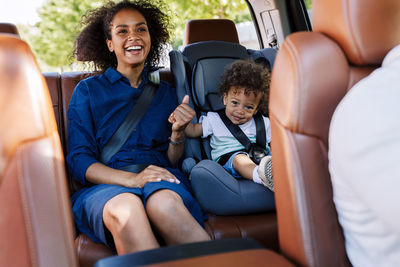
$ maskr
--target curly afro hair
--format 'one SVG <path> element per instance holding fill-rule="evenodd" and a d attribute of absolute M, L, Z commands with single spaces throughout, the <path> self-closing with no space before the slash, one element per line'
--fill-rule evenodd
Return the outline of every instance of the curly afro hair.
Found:
<path fill-rule="evenodd" d="M 244 88 L 244 94 L 248 95 L 252 92 L 255 96 L 262 95 L 258 108 L 265 116 L 267 114 L 270 80 L 270 72 L 266 67 L 251 60 L 237 60 L 227 67 L 221 77 L 219 88 L 221 95 L 227 94 L 230 90 L 234 87 Z"/>
<path fill-rule="evenodd" d="M 82 25 L 85 26 L 76 39 L 74 53 L 78 61 L 93 62 L 96 68 L 103 72 L 109 67 L 117 68 L 117 59 L 114 52 L 110 52 L 105 41 L 111 39 L 111 24 L 114 17 L 120 10 L 127 9 L 134 9 L 140 12 L 146 20 L 148 26 L 151 39 L 151 47 L 145 63 L 145 67 L 157 66 L 161 59 L 164 47 L 170 39 L 170 34 L 169 30 L 171 25 L 169 16 L 161 10 L 168 10 L 163 1 L 145 0 L 125 0 L 116 4 L 111 1 L 99 8 L 89 11 L 83 18 Z"/>

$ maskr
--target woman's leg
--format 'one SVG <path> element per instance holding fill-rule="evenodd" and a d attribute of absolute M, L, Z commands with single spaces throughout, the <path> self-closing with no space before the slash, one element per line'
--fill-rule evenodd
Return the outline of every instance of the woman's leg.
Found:
<path fill-rule="evenodd" d="M 147 213 L 152 223 L 157 229 L 168 245 L 180 244 L 194 242 L 210 240 L 209 236 L 199 223 L 198 223 L 187 209 L 181 197 L 172 190 L 165 189 L 154 192 L 147 200 L 146 207 Z"/>
<path fill-rule="evenodd" d="M 103 211 L 103 220 L 105 225 L 112 234 L 118 255 L 160 247 L 153 233 L 144 208 L 141 198 L 131 193 L 124 193 L 116 196 L 109 200 L 105 205 Z"/>
<path fill-rule="evenodd" d="M 232 165 L 236 172 L 237 172 L 244 178 L 251 180 L 253 180 L 253 174 L 254 168 L 258 167 L 257 166 L 249 157 L 248 155 L 240 153 L 241 154 L 238 154 L 234 157 Z"/>

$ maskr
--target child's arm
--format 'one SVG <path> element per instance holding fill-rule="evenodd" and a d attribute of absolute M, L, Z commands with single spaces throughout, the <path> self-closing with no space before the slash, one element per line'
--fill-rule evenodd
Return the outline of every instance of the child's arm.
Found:
<path fill-rule="evenodd" d="M 192 124 L 194 123 L 190 123 L 186 126 L 185 131 L 185 135 L 191 138 L 194 138 L 202 136 L 202 124 L 200 123 Z M 175 111 L 172 113 L 171 113 L 168 119 L 168 121 L 172 124 L 174 124 L 176 122 Z M 186 100 L 187 102 L 188 100 L 188 96 Z"/>
<path fill-rule="evenodd" d="M 202 128 L 202 124 L 200 123 L 192 124 L 194 123 L 189 123 L 185 130 L 186 137 L 187 136 L 191 138 L 201 137 L 203 133 Z"/>

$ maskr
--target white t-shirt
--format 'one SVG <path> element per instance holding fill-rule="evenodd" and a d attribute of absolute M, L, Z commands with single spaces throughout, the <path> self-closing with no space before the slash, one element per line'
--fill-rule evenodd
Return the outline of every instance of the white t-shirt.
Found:
<path fill-rule="evenodd" d="M 211 154 L 213 160 L 218 161 L 221 156 L 225 154 L 230 152 L 239 150 L 244 149 L 244 146 L 234 137 L 216 112 L 208 112 L 205 116 L 201 116 L 199 122 L 202 123 L 203 137 L 204 138 L 211 135 L 210 141 L 210 145 L 212 149 Z M 251 120 L 239 126 L 252 143 L 256 143 L 256 127 L 255 122 L 253 117 Z M 266 143 L 267 148 L 271 140 L 270 126 L 270 122 L 268 118 L 263 116 L 265 126 L 266 134 Z"/>
<path fill-rule="evenodd" d="M 340 222 L 344 232 L 347 253 L 351 262 L 355 266 L 367 267 L 372 266 L 400 266 L 400 44 L 386 56 L 381 67 L 355 85 L 338 106 L 335 112 L 331 123 L 329 143 L 329 156 L 334 198 Z"/>

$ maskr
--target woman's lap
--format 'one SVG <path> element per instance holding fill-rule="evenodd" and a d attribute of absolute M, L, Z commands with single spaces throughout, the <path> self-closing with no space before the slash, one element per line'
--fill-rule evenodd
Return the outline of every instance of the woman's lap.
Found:
<path fill-rule="evenodd" d="M 102 218 L 103 208 L 107 201 L 116 196 L 123 193 L 131 193 L 140 196 L 145 204 L 148 197 L 157 190 L 168 189 L 177 193 L 182 199 L 186 207 L 195 219 L 203 226 L 203 217 L 201 209 L 199 205 L 183 184 L 178 184 L 162 181 L 145 184 L 144 188 L 129 188 L 116 185 L 101 184 L 82 189 L 72 196 L 72 207 L 75 221 L 79 231 L 87 235 L 95 242 L 104 243 L 113 248 L 106 236 L 106 230 Z"/>

